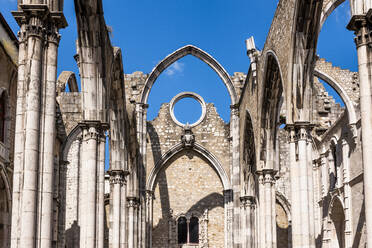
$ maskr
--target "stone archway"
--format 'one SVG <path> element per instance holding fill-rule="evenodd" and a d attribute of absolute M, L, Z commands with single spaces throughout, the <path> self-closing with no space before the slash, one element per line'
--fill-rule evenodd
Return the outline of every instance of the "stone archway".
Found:
<path fill-rule="evenodd" d="M 238 101 L 237 95 L 233 84 L 229 75 L 223 67 L 219 64 L 217 60 L 207 53 L 201 49 L 197 47 L 191 45 L 187 45 L 179 49 L 169 55 L 158 64 L 152 71 L 146 81 L 141 97 L 141 103 L 147 104 L 149 94 L 153 85 L 161 73 L 166 69 L 173 63 L 187 55 L 191 55 L 199 59 L 211 67 L 219 76 L 225 85 L 229 93 L 231 100 L 232 105 L 236 104 Z"/>
<path fill-rule="evenodd" d="M 202 214 L 207 212 L 209 217 L 207 221 L 211 224 L 202 222 L 204 228 L 200 229 L 200 242 L 198 247 L 204 247 L 206 240 L 209 240 L 209 244 L 218 247 L 222 247 L 226 241 L 226 231 L 232 229 L 226 229 L 231 220 L 227 211 L 231 209 L 230 182 L 225 171 L 215 156 L 199 144 L 195 143 L 193 147 L 185 148 L 181 143 L 174 146 L 159 159 L 155 166 L 149 174 L 146 186 L 147 192 L 151 193 L 151 199 L 146 200 L 146 218 L 149 224 L 147 228 L 147 236 L 151 237 L 148 243 L 148 247 L 164 247 L 166 240 L 170 240 L 171 247 L 176 247 L 178 241 L 177 240 L 176 216 L 182 213 L 186 214 L 196 212 Z M 203 232 L 208 229 L 208 233 Z"/>
<path fill-rule="evenodd" d="M 345 246 L 345 216 L 343 206 L 341 202 L 338 197 L 335 197 L 332 201 L 330 205 L 329 220 L 328 225 L 329 223 L 329 228 L 330 235 L 329 237 L 331 242 L 330 247 L 337 248 L 344 248 Z"/>

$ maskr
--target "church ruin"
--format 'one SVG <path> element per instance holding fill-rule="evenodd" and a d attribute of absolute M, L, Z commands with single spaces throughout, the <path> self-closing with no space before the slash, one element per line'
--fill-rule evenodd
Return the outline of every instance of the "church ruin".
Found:
<path fill-rule="evenodd" d="M 231 76 L 208 51 L 192 45 L 186 45 L 166 56 L 152 71 L 124 74 L 121 49 L 112 45 L 104 18 L 102 0 L 75 0 L 78 36 L 76 62 L 80 75 L 80 83 L 73 72 L 65 71 L 57 75 L 58 48 L 61 37 L 59 30 L 67 26 L 63 11 L 63 0 L 18 0 L 18 9 L 12 13 L 20 28 L 17 38 L 0 14 L 0 247 L 23 248 L 105 248 L 195 248 L 265 248 L 282 247 L 307 248 L 314 247 L 331 248 L 372 247 L 372 171 L 372 68 L 372 0 L 350 0 L 351 18 L 347 28 L 355 33 L 359 72 L 338 68 L 316 55 L 317 41 L 323 22 L 344 0 L 279 0 L 273 21 L 262 51 L 256 48 L 253 37 L 246 41 L 248 55 L 251 63 L 247 74 L 236 72 Z M 148 97 L 157 79 L 169 66 L 188 55 L 198 58 L 216 72 L 229 93 L 230 123 L 223 122 L 214 105 L 193 92 L 182 92 L 161 106 L 157 117 L 152 121 L 147 120 Z M 181 123 L 174 114 L 174 105 L 183 98 L 193 98 L 201 105 L 202 113 L 196 123 Z M 346 107 L 341 107 L 328 93 L 319 80 L 326 81 L 341 97 Z M 109 170 L 105 171 L 105 139 L 109 140 Z"/>

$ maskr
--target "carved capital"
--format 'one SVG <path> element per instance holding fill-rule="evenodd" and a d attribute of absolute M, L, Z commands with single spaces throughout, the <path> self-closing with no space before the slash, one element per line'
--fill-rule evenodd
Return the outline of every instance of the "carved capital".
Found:
<path fill-rule="evenodd" d="M 239 104 L 232 104 L 234 105 L 230 105 L 231 112 L 232 116 L 240 117 L 238 116 L 240 115 L 239 108 Z"/>
<path fill-rule="evenodd" d="M 259 173 L 259 183 L 264 184 L 269 184 L 274 185 L 276 181 L 275 178 L 275 174 L 276 176 L 277 171 L 272 169 L 265 169 L 260 172 Z"/>
<path fill-rule="evenodd" d="M 256 202 L 255 197 L 251 196 L 242 196 L 244 197 L 240 197 L 241 207 L 245 209 L 248 208 L 253 208 L 255 206 Z"/>
<path fill-rule="evenodd" d="M 102 137 L 106 137 L 105 136 L 104 132 L 109 128 L 108 124 L 100 122 L 101 121 L 84 121 L 78 124 L 82 130 L 82 133 L 83 141 L 86 141 L 92 139 L 99 140 L 97 139 L 102 139 Z"/>
<path fill-rule="evenodd" d="M 136 209 L 139 205 L 139 202 L 138 198 L 134 197 L 127 197 L 127 204 L 128 208 L 132 208 Z"/>
<path fill-rule="evenodd" d="M 146 190 L 146 204 L 149 205 L 150 203 L 154 198 L 154 191 L 150 190 Z"/>
<path fill-rule="evenodd" d="M 108 172 L 110 176 L 109 180 L 110 184 L 115 184 L 126 185 L 126 176 L 129 175 L 125 172 L 127 171 L 119 170 L 111 170 Z"/>

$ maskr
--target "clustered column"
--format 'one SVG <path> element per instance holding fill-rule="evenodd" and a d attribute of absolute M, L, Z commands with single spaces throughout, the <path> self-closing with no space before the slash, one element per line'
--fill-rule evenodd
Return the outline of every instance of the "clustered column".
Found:
<path fill-rule="evenodd" d="M 98 121 L 86 121 L 80 124 L 83 136 L 82 141 L 82 159 L 83 161 L 81 167 L 81 190 L 82 196 L 79 205 L 81 215 L 80 247 L 87 248 L 100 247 L 103 243 L 101 232 L 103 231 L 102 226 L 104 224 L 99 217 L 103 215 L 104 204 L 102 200 L 103 198 L 104 192 L 100 187 L 99 181 L 102 176 L 102 169 L 104 172 L 104 164 L 100 157 L 103 156 L 103 162 L 104 160 L 104 149 L 100 149 L 100 144 L 104 144 L 103 140 L 105 130 L 108 128 L 107 125 Z"/>
<path fill-rule="evenodd" d="M 126 197 L 125 194 L 123 196 L 122 192 L 126 186 L 126 177 L 125 179 L 126 173 L 122 170 L 112 170 L 108 173 L 110 173 L 110 182 L 112 189 L 112 226 L 110 230 L 112 232 L 110 236 L 112 237 L 112 248 L 120 248 L 124 246 L 124 242 L 126 237 L 125 232 L 125 226 L 121 226 L 126 223 L 121 221 L 123 218 L 122 213 L 125 218 L 125 212 L 123 213 L 121 209 L 126 209 L 126 205 L 122 205 L 122 197 Z"/>
<path fill-rule="evenodd" d="M 137 248 L 137 223 L 136 218 L 137 220 L 137 214 L 138 204 L 139 206 L 138 198 L 134 197 L 127 197 L 128 215 L 128 248 Z"/>
<path fill-rule="evenodd" d="M 146 193 L 146 234 L 147 232 L 146 241 L 146 247 L 151 248 L 152 246 L 152 237 L 153 219 L 153 206 L 154 192 L 150 190 L 147 190 Z"/>
<path fill-rule="evenodd" d="M 17 102 L 14 170 L 13 193 L 11 247 L 51 247 L 52 243 L 53 198 L 54 166 L 55 121 L 57 62 L 58 48 L 60 37 L 58 30 L 66 26 L 62 12 L 51 12 L 47 4 L 24 4 L 19 6 L 18 11 L 12 13 L 21 28 L 19 35 L 20 42 L 19 51 L 19 61 L 17 91 Z"/>
<path fill-rule="evenodd" d="M 260 222 L 260 247 L 264 247 L 267 248 L 272 247 L 276 247 L 276 231 L 275 194 L 275 177 L 276 171 L 272 169 L 265 169 L 258 172 L 259 174 L 259 196 L 260 206 L 259 210 Z"/>
<path fill-rule="evenodd" d="M 241 209 L 242 237 L 243 235 L 242 244 L 242 248 L 254 248 L 255 246 L 255 214 L 256 204 L 255 197 L 251 196 L 244 196 L 240 198 L 241 204 Z"/>
<path fill-rule="evenodd" d="M 367 237 L 367 247 L 372 248 L 372 185 L 371 181 L 372 175 L 372 169 L 371 165 L 372 157 L 372 97 L 371 93 L 372 87 L 372 20 L 372 7 L 369 0 L 360 0 L 358 1 L 351 1 L 352 11 L 352 19 L 348 25 L 348 29 L 355 31 L 355 41 L 357 49 L 359 70 L 360 94 L 361 129 L 362 131 L 362 149 L 363 167 L 364 183 L 365 209 Z"/>
<path fill-rule="evenodd" d="M 287 125 L 287 129 L 289 134 L 290 162 L 291 191 L 292 205 L 292 241 L 293 247 L 315 247 L 315 235 L 314 212 L 313 177 L 313 168 L 311 154 L 311 125 L 307 122 L 298 122 L 293 125 Z"/>

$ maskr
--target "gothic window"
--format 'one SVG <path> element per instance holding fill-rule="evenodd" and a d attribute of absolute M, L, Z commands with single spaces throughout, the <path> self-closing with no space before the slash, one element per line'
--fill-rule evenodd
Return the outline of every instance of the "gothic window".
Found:
<path fill-rule="evenodd" d="M 0 141 L 4 143 L 5 141 L 5 122 L 6 106 L 6 102 L 5 95 L 4 92 L 0 98 Z"/>
<path fill-rule="evenodd" d="M 190 220 L 189 229 L 189 242 L 192 243 L 199 243 L 199 222 L 198 218 L 194 217 L 193 216 Z"/>
<path fill-rule="evenodd" d="M 178 220 L 178 244 L 183 244 L 187 243 L 187 221 L 185 217 L 180 217 Z"/>
<path fill-rule="evenodd" d="M 186 219 L 186 217 L 180 217 L 177 222 L 178 236 L 178 244 L 198 244 L 199 242 L 199 219 L 196 217 L 191 217 L 190 219 Z"/>

